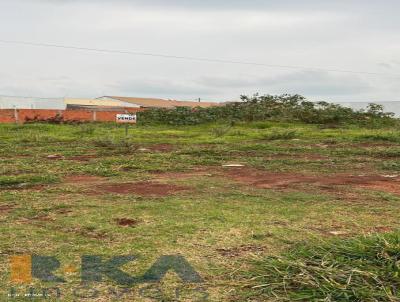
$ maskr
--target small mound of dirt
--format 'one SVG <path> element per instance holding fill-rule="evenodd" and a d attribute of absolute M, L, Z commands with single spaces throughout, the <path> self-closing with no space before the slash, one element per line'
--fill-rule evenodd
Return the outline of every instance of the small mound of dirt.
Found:
<path fill-rule="evenodd" d="M 120 226 L 128 227 L 129 226 L 134 226 L 138 224 L 140 222 L 138 221 L 133 219 L 125 218 L 119 218 L 115 219 L 116 223 Z"/>
<path fill-rule="evenodd" d="M 107 193 L 128 194 L 135 194 L 143 196 L 167 196 L 180 191 L 186 190 L 186 188 L 174 185 L 152 182 L 137 182 L 135 183 L 106 184 L 97 186 L 96 189 L 103 192 Z"/>

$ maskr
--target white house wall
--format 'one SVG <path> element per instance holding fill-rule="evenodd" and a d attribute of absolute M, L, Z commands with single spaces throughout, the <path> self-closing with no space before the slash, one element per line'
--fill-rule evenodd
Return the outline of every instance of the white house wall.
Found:
<path fill-rule="evenodd" d="M 0 109 L 46 109 L 65 110 L 66 108 L 63 98 L 40 98 L 18 97 L 4 96 L 0 96 Z"/>

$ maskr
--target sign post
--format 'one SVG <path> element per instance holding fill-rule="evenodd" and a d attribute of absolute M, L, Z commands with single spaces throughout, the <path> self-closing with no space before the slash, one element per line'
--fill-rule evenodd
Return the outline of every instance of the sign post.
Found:
<path fill-rule="evenodd" d="M 136 124 L 136 115 L 134 114 L 117 114 L 116 117 L 116 122 L 120 124 L 125 124 L 125 135 L 127 138 L 128 134 L 128 128 L 129 124 Z"/>

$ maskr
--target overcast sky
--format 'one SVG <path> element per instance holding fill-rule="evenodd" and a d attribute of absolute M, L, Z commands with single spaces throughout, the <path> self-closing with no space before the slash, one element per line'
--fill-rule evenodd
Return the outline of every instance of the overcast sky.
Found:
<path fill-rule="evenodd" d="M 12 40 L 174 55 L 262 63 L 266 64 L 302 66 L 314 68 L 375 72 L 389 75 L 368 75 L 352 73 L 340 73 L 308 69 L 294 69 L 182 60 L 120 54 L 112 54 L 7 44 L 0 43 L 0 94 L 49 97 L 95 97 L 103 95 L 140 96 L 182 99 L 233 100 L 244 94 L 267 94 L 299 93 L 313 100 L 349 101 L 400 101 L 400 17 L 400 0 L 355 1 L 347 0 L 284 1 L 252 0 L 142 0 L 0 0 L 0 40 Z"/>

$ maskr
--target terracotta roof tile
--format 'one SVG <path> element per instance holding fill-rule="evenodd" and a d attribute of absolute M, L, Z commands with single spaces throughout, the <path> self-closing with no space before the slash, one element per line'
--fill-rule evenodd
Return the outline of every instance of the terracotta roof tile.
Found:
<path fill-rule="evenodd" d="M 203 102 L 185 101 L 169 100 L 154 98 L 147 98 L 129 97 L 109 96 L 105 96 L 109 98 L 139 105 L 142 107 L 149 107 L 170 108 L 182 106 L 189 107 L 207 107 L 218 106 L 221 104 L 214 102 Z"/>

